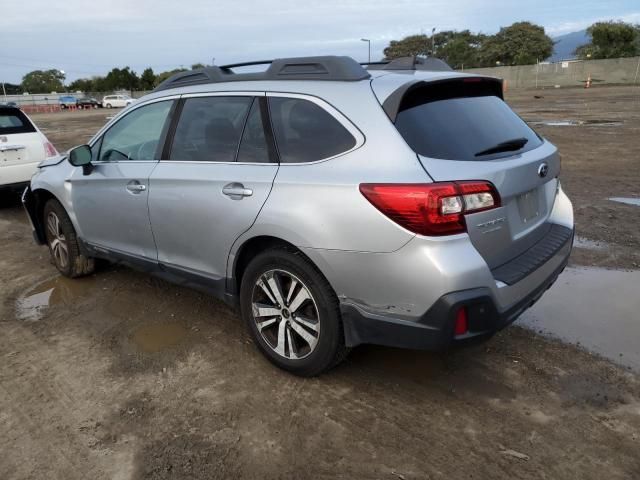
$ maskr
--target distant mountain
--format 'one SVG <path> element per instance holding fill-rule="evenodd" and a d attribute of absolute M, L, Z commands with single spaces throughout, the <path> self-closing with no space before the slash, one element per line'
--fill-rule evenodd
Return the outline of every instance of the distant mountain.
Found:
<path fill-rule="evenodd" d="M 564 60 L 568 60 L 576 58 L 574 51 L 580 46 L 590 42 L 590 37 L 585 29 L 580 31 L 574 32 L 553 38 L 554 42 L 555 42 L 553 55 L 547 60 L 553 62 Z"/>

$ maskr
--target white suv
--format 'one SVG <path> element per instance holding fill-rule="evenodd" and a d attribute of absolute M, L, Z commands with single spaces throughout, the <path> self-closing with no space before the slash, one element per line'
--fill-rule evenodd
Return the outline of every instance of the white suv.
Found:
<path fill-rule="evenodd" d="M 58 155 L 57 151 L 44 135 L 22 111 L 15 107 L 1 106 L 0 111 L 0 189 L 25 186 L 37 169 L 38 164 L 47 158 Z"/>
<path fill-rule="evenodd" d="M 128 95 L 109 95 L 104 97 L 103 96 L 102 105 L 104 108 L 125 107 L 129 105 L 135 101 Z"/>

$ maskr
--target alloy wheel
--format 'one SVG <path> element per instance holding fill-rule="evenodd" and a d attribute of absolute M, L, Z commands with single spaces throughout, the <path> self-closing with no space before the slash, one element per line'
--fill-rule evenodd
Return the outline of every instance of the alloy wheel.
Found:
<path fill-rule="evenodd" d="M 68 244 L 65 236 L 61 228 L 60 221 L 55 212 L 49 212 L 47 219 L 47 231 L 49 240 L 49 244 L 56 263 L 60 268 L 64 269 L 67 267 L 69 260 Z"/>
<path fill-rule="evenodd" d="M 252 315 L 257 329 L 265 343 L 278 355 L 287 359 L 301 359 L 306 357 L 314 351 L 318 342 L 321 324 L 317 305 L 308 287 L 297 277 L 291 273 L 280 269 L 266 271 L 260 276 L 254 285 L 252 297 Z"/>

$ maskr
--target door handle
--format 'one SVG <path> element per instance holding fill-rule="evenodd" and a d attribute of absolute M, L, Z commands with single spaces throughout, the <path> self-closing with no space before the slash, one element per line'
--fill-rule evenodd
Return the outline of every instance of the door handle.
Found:
<path fill-rule="evenodd" d="M 223 187 L 222 193 L 234 199 L 239 199 L 253 195 L 253 189 L 245 188 L 243 184 L 238 182 L 234 182 L 228 184 Z"/>
<path fill-rule="evenodd" d="M 145 191 L 146 189 L 146 185 L 142 184 L 141 185 L 139 181 L 136 180 L 129 182 L 126 187 L 127 190 L 135 194 L 141 193 Z"/>

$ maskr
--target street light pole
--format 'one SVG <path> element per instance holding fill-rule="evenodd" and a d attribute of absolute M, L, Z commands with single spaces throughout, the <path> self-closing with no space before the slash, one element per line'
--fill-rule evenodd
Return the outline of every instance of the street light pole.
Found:
<path fill-rule="evenodd" d="M 434 26 L 432 29 L 432 47 L 431 56 L 435 57 L 435 33 L 436 29 Z"/>
<path fill-rule="evenodd" d="M 371 39 L 361 38 L 361 41 L 369 43 L 368 44 L 368 61 L 370 64 L 371 60 Z"/>

